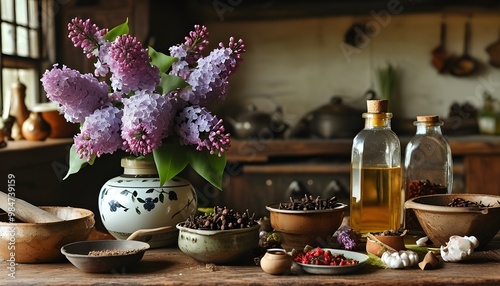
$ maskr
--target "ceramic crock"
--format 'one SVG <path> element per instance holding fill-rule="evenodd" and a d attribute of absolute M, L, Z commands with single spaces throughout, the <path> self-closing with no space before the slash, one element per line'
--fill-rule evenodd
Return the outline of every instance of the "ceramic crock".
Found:
<path fill-rule="evenodd" d="M 175 227 L 178 223 L 185 221 L 190 215 L 195 213 L 197 208 L 197 196 L 194 187 L 184 179 L 176 177 L 161 186 L 156 167 L 152 158 L 136 157 L 126 157 L 121 160 L 121 164 L 124 169 L 124 174 L 111 179 L 105 183 L 101 189 L 98 200 L 98 206 L 103 225 L 111 235 L 118 239 L 126 239 L 134 232 L 140 229 L 148 229 L 168 226 L 172 226 L 172 230 L 159 234 L 154 235 L 147 241 L 153 248 L 166 246 L 177 242 L 178 232 Z"/>
<path fill-rule="evenodd" d="M 260 265 L 264 272 L 269 274 L 276 275 L 283 274 L 289 272 L 293 262 L 292 256 L 287 253 L 285 249 L 272 248 L 267 250 L 265 254 L 260 261 Z"/>

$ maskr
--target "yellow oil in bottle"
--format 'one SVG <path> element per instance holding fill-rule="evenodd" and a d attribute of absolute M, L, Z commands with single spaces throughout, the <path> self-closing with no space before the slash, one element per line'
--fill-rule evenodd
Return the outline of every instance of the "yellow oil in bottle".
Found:
<path fill-rule="evenodd" d="M 350 217 L 351 228 L 358 233 L 375 232 L 380 232 L 386 230 L 396 230 L 400 228 L 402 219 L 402 171 L 401 167 L 358 167 L 352 166 L 351 192 Z"/>

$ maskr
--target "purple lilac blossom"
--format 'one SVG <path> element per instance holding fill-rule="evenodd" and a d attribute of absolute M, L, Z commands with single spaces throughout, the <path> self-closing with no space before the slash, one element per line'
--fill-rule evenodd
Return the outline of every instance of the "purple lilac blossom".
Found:
<path fill-rule="evenodd" d="M 228 76 L 229 74 L 226 63 L 234 60 L 231 57 L 232 50 L 219 48 L 214 50 L 207 56 L 199 59 L 197 68 L 191 72 L 186 81 L 191 87 L 191 89 L 185 89 L 180 92 L 181 98 L 195 105 L 207 105 L 215 101 L 224 99 L 226 90 L 228 86 Z"/>
<path fill-rule="evenodd" d="M 163 138 L 168 135 L 168 126 L 173 117 L 173 112 L 171 103 L 166 96 L 162 96 L 158 94 L 149 92 L 144 91 L 137 91 L 133 97 L 123 99 L 124 107 L 122 121 L 122 137 L 124 141 L 122 149 L 135 155 L 145 155 L 150 153 L 156 148 L 160 146 Z"/>
<path fill-rule="evenodd" d="M 88 162 L 93 154 L 99 157 L 103 154 L 111 154 L 122 147 L 122 140 L 120 134 L 122 111 L 108 103 L 104 108 L 95 110 L 92 114 L 87 117 L 81 129 L 81 132 L 75 136 L 74 141 L 76 150 L 81 158 L 87 157 Z"/>
<path fill-rule="evenodd" d="M 337 240 L 341 247 L 347 250 L 353 250 L 357 248 L 357 246 L 358 238 L 356 234 L 351 228 L 347 227 L 340 230 L 338 236 L 337 235 Z"/>
<path fill-rule="evenodd" d="M 74 18 L 68 25 L 69 37 L 73 43 L 75 47 L 81 47 L 88 58 L 98 55 L 99 46 L 104 43 L 104 35 L 109 31 L 106 29 L 99 29 L 96 25 L 91 23 L 89 18 L 85 21 L 78 18 Z"/>
<path fill-rule="evenodd" d="M 189 36 L 185 36 L 185 43 L 183 44 L 187 50 L 187 54 L 185 57 L 186 62 L 193 67 L 201 57 L 202 53 L 209 43 L 208 39 L 209 33 L 206 26 L 194 25 L 194 31 L 190 31 Z"/>
<path fill-rule="evenodd" d="M 107 63 L 112 74 L 111 79 L 111 85 L 114 91 L 119 91 L 127 95 L 130 91 L 144 90 L 153 92 L 160 81 L 160 76 L 159 69 L 149 63 L 148 51 L 142 48 L 142 45 L 136 38 L 129 35 L 122 35 L 115 40 L 112 44 L 109 51 L 109 56 Z"/>
<path fill-rule="evenodd" d="M 221 120 L 211 114 L 205 107 L 193 106 L 188 106 L 182 110 L 176 118 L 176 132 L 184 142 L 184 144 L 193 145 L 197 145 L 197 150 L 200 151 L 205 147 L 212 154 L 216 153 L 220 156 L 222 152 L 226 151 L 230 146 L 229 134 L 224 134 L 225 130 Z"/>
<path fill-rule="evenodd" d="M 172 64 L 170 74 L 179 76 L 185 80 L 190 76 L 191 70 L 187 61 L 185 61 L 185 57 L 187 56 L 187 51 L 186 46 L 182 45 L 177 45 L 169 48 L 170 55 L 173 57 L 177 58 L 178 60 Z"/>
<path fill-rule="evenodd" d="M 42 76 L 41 81 L 49 99 L 59 104 L 62 112 L 67 121 L 75 123 L 81 122 L 89 115 L 109 102 L 108 93 L 108 88 L 105 82 L 100 82 L 90 74 L 82 74 L 75 70 L 68 68 L 63 65 L 62 69 L 58 69 L 57 64 L 51 70 L 47 70 Z"/>

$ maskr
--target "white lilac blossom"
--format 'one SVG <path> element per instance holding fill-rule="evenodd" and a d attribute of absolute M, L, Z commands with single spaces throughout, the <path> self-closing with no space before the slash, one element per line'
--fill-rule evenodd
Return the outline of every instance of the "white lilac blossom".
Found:
<path fill-rule="evenodd" d="M 107 107 L 95 110 L 92 114 L 88 116 L 83 125 L 80 133 L 75 136 L 75 147 L 77 151 L 89 160 L 94 153 L 97 157 L 107 153 L 110 154 L 121 148 L 122 142 L 120 134 L 122 111 L 108 103 Z"/>
<path fill-rule="evenodd" d="M 82 74 L 65 66 L 60 69 L 55 64 L 53 69 L 44 73 L 41 81 L 49 99 L 58 103 L 67 121 L 81 124 L 81 131 L 74 139 L 74 147 L 70 154 L 70 174 L 78 171 L 84 162 L 93 163 L 93 158 L 121 149 L 131 154 L 140 156 L 154 154 L 162 183 L 176 175 L 185 165 L 198 166 L 205 164 L 210 167 L 195 170 L 220 190 L 225 159 L 222 155 L 230 146 L 230 135 L 225 132 L 223 121 L 210 113 L 208 107 L 225 99 L 230 79 L 238 67 L 245 49 L 243 41 L 230 38 L 226 48 L 221 42 L 217 48 L 203 55 L 209 43 L 208 38 L 209 34 L 205 26 L 195 25 L 182 44 L 173 46 L 169 49 L 170 57 L 151 48 L 147 49 L 134 37 L 128 34 L 128 22 L 124 23 L 110 30 L 99 28 L 89 20 L 74 18 L 68 25 L 69 36 L 74 46 L 82 49 L 87 58 L 94 58 L 94 74 Z M 201 157 L 189 152 L 176 152 L 176 145 L 184 145 L 200 151 Z M 158 162 L 177 162 L 180 166 L 172 168 L 174 173 L 168 171 L 169 166 Z M 216 156 L 207 156 L 203 152 Z"/>
<path fill-rule="evenodd" d="M 63 66 L 60 70 L 56 63 L 52 69 L 45 72 L 41 80 L 43 86 L 49 99 L 57 103 L 66 120 L 75 123 L 82 122 L 89 115 L 109 102 L 108 93 L 108 88 L 106 83 L 100 82 L 90 74 L 82 74 L 75 70 Z"/>

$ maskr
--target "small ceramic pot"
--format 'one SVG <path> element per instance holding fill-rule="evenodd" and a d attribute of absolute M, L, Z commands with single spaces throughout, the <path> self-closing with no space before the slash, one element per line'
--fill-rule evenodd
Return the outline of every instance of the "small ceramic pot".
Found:
<path fill-rule="evenodd" d="M 283 274 L 289 272 L 294 260 L 292 258 L 284 249 L 273 248 L 267 250 L 267 251 L 260 261 L 260 265 L 264 272 L 274 275 L 278 275 Z"/>
<path fill-rule="evenodd" d="M 387 246 L 391 247 L 397 251 L 406 250 L 404 242 L 405 236 L 376 235 L 374 237 Z M 379 257 L 386 251 L 385 247 L 376 241 L 371 239 L 372 238 L 367 238 L 366 247 L 366 252 L 370 253 Z"/>

